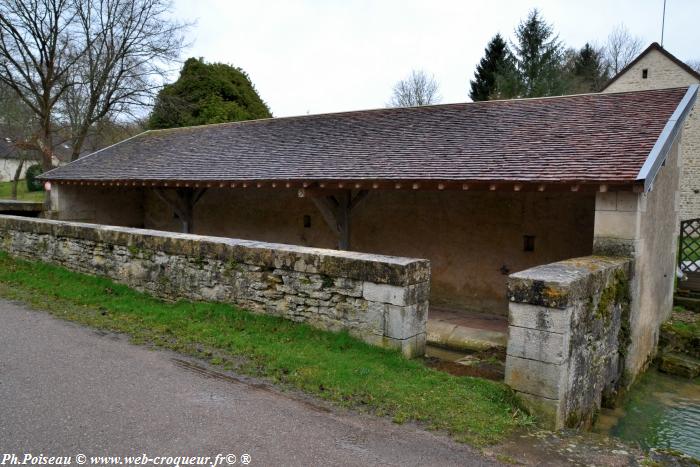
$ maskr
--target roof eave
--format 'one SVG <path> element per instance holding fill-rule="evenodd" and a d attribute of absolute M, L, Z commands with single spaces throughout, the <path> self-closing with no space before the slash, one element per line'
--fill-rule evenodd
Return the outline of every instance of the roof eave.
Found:
<path fill-rule="evenodd" d="M 674 112 L 669 119 L 639 172 L 637 176 L 637 181 L 644 184 L 644 192 L 648 192 L 652 189 L 654 180 L 664 163 L 670 149 L 680 133 L 684 121 L 695 103 L 700 85 L 694 84 L 689 87 L 685 95 Z"/>

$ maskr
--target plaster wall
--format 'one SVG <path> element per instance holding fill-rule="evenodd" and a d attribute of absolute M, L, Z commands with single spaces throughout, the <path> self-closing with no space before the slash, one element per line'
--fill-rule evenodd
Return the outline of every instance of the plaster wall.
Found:
<path fill-rule="evenodd" d="M 20 162 L 20 159 L 4 158 L 0 158 L 0 182 L 10 181 L 14 179 L 15 174 Z M 25 161 L 24 165 L 21 172 L 20 178 L 24 178 L 27 168 L 37 162 L 35 161 Z"/>
<path fill-rule="evenodd" d="M 678 234 L 680 160 L 679 153 L 680 142 L 676 141 L 669 152 L 665 163 L 656 177 L 652 190 L 647 193 L 598 193 L 596 200 L 594 254 L 627 255 L 634 257 L 634 263 L 631 284 L 630 324 L 631 342 L 626 356 L 625 367 L 630 379 L 645 369 L 655 351 L 660 324 L 667 319 L 672 310 Z"/>
<path fill-rule="evenodd" d="M 505 288 L 508 274 L 537 265 L 590 254 L 592 247 L 595 195 L 582 193 L 476 192 L 448 191 L 373 191 L 352 213 L 351 249 L 355 251 L 430 259 L 432 272 L 431 305 L 503 314 L 508 310 Z M 311 200 L 299 197 L 296 190 L 250 188 L 236 190 L 210 189 L 195 207 L 193 233 L 328 248 L 336 248 L 336 239 Z M 179 231 L 181 226 L 171 210 L 155 195 L 147 192 L 144 198 L 145 227 L 161 230 Z M 535 235 L 535 251 L 524 252 L 523 235 Z M 310 221 L 310 227 L 304 227 L 304 216 Z"/>
<path fill-rule="evenodd" d="M 144 223 L 143 193 L 142 189 L 67 185 L 53 183 L 50 194 L 51 202 L 51 212 L 48 216 L 60 220 L 87 222 L 117 226 L 138 227 L 143 227 Z"/>
<path fill-rule="evenodd" d="M 698 79 L 684 70 L 666 56 L 656 50 L 652 50 L 602 92 L 622 92 L 687 86 L 700 83 Z M 697 102 L 685 122 L 681 149 L 683 170 L 681 178 L 680 201 L 680 219 L 700 218 L 700 107 Z M 647 79 L 643 78 L 643 69 L 647 69 Z"/>

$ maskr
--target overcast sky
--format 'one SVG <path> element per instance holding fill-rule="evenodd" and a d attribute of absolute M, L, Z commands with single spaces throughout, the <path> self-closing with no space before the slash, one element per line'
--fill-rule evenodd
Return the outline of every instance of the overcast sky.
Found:
<path fill-rule="evenodd" d="M 384 107 L 390 98 L 393 84 L 414 69 L 423 69 L 434 75 L 439 84 L 442 103 L 468 101 L 468 83 L 489 39 L 498 31 L 511 39 L 515 27 L 531 8 L 539 8 L 545 19 L 553 25 L 566 45 L 579 48 L 588 40 L 602 44 L 615 24 L 624 23 L 633 34 L 642 37 L 646 44 L 660 40 L 663 0 L 550 0 L 533 1 L 515 0 L 463 1 L 431 0 L 286 0 L 175 0 L 175 13 L 180 19 L 197 21 L 187 37 L 193 43 L 185 55 L 232 64 L 247 71 L 261 96 L 268 104 L 275 116 L 285 116 Z M 700 0 L 667 0 L 665 47 L 682 60 L 700 59 Z"/>

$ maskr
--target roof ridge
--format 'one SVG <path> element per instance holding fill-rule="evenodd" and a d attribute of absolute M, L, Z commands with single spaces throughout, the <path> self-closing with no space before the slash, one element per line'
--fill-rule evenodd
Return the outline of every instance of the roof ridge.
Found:
<path fill-rule="evenodd" d="M 188 126 L 156 129 L 150 129 L 135 136 L 147 133 L 163 133 L 216 127 L 229 125 L 234 126 L 249 124 L 260 124 L 275 121 L 285 121 L 316 118 L 331 116 L 349 115 L 367 113 L 393 112 L 402 111 L 438 109 L 447 107 L 489 105 L 544 100 L 549 100 L 577 98 L 589 96 L 599 97 L 606 96 L 612 96 L 620 94 L 641 93 L 657 92 L 663 89 L 650 89 L 646 90 L 628 90 L 605 93 L 595 92 L 549 96 L 530 97 L 506 99 L 498 99 L 482 101 L 458 102 L 402 107 L 394 107 L 376 108 L 330 112 L 302 115 L 296 115 L 281 117 L 272 117 L 256 119 L 214 123 Z M 688 86 L 664 88 L 667 89 L 684 89 Z"/>

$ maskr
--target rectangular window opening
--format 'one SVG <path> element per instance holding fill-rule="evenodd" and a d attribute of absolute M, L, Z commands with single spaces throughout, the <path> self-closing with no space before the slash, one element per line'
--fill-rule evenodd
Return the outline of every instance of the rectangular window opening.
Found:
<path fill-rule="evenodd" d="M 643 79 L 647 79 L 648 77 L 648 69 L 643 69 L 642 72 L 642 77 Z"/>
<path fill-rule="evenodd" d="M 533 235 L 524 235 L 523 238 L 523 250 L 526 252 L 533 252 L 535 248 L 535 236 Z"/>
<path fill-rule="evenodd" d="M 304 215 L 303 218 L 303 227 L 306 228 L 310 228 L 311 226 L 311 219 L 310 215 Z"/>

